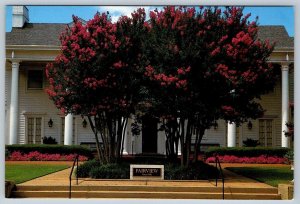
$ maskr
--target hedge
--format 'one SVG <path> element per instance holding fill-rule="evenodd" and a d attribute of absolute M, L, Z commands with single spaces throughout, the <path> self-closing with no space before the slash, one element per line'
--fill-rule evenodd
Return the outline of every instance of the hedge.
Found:
<path fill-rule="evenodd" d="M 114 163 L 110 164 L 107 164 L 92 168 L 90 172 L 90 176 L 91 178 L 100 179 L 129 179 L 130 177 L 130 168 L 129 164 L 119 164 Z"/>
<path fill-rule="evenodd" d="M 93 158 L 93 155 L 91 150 L 86 147 L 78 145 L 64 146 L 66 145 L 56 145 L 50 144 L 52 145 L 40 144 L 17 144 L 13 145 L 6 145 L 5 147 L 8 154 L 10 154 L 15 151 L 16 151 L 20 152 L 24 154 L 28 154 L 30 152 L 38 151 L 38 152 L 46 154 L 60 154 L 62 155 L 77 154 L 88 157 L 89 159 Z"/>
<path fill-rule="evenodd" d="M 290 149 L 288 148 L 284 148 L 280 147 L 276 148 L 266 147 L 210 147 L 205 153 L 206 158 L 213 156 L 215 155 L 213 154 L 217 154 L 221 156 L 228 155 L 240 157 L 257 157 L 262 155 L 271 156 L 284 157 Z"/>
<path fill-rule="evenodd" d="M 78 167 L 78 178 L 86 178 L 88 177 L 98 179 L 130 179 L 130 163 L 126 162 L 122 162 L 117 164 L 112 164 L 100 165 L 99 161 L 92 160 L 85 162 Z M 165 162 L 163 163 L 165 168 L 164 169 L 164 180 L 201 180 L 214 179 L 218 171 L 214 166 L 213 166 L 200 161 L 194 164 L 193 164 L 187 168 L 185 167 L 181 167 L 179 163 L 169 164 Z"/>
<path fill-rule="evenodd" d="M 99 161 L 98 161 L 94 159 L 93 160 L 87 161 L 80 165 L 79 166 L 76 172 L 75 170 L 75 173 L 78 173 L 78 177 L 80 178 L 84 178 L 91 177 L 90 173 L 91 169 L 95 168 L 100 166 L 100 165 Z"/>
<path fill-rule="evenodd" d="M 218 173 L 218 169 L 211 165 L 209 165 L 201 161 L 192 164 L 188 167 L 181 167 L 179 164 L 175 165 L 173 164 L 165 165 L 164 179 L 167 180 L 202 180 L 215 179 L 215 178 Z"/>

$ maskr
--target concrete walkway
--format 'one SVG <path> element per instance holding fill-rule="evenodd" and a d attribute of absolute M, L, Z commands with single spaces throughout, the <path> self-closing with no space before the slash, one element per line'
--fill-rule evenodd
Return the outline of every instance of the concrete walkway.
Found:
<path fill-rule="evenodd" d="M 257 165 L 249 164 L 221 164 L 223 171 L 225 179 L 225 187 L 237 187 L 250 186 L 254 188 L 267 188 L 271 187 L 271 186 L 243 176 L 236 174 L 224 168 L 228 167 L 232 167 L 255 166 L 287 166 L 285 165 L 261 164 Z M 166 180 L 162 182 L 148 181 L 126 180 L 127 179 L 121 180 L 97 179 L 91 179 L 85 178 L 87 179 L 79 179 L 79 185 L 88 186 L 125 185 L 145 185 L 145 182 L 150 185 L 162 185 L 167 185 L 173 186 L 180 185 L 180 183 Z M 69 175 L 71 170 L 71 166 L 70 168 L 38 178 L 19 184 L 20 186 L 24 185 L 43 186 L 47 185 L 50 186 L 55 186 L 59 185 L 64 186 L 69 186 Z M 215 180 L 208 181 L 202 180 L 200 181 L 182 181 L 185 185 L 190 186 L 215 186 Z M 74 177 L 72 180 L 72 185 L 76 185 L 76 180 Z"/>

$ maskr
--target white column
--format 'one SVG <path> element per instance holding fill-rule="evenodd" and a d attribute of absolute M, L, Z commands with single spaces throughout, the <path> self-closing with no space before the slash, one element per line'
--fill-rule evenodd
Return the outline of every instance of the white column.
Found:
<path fill-rule="evenodd" d="M 132 135 L 131 129 L 132 121 L 134 121 L 130 118 L 128 118 L 128 122 L 126 128 L 126 134 L 129 139 L 130 136 L 130 142 L 129 146 L 130 152 L 127 153 L 134 154 L 135 154 L 135 136 Z"/>
<path fill-rule="evenodd" d="M 16 144 L 18 143 L 17 139 L 18 129 L 18 93 L 19 73 L 19 62 L 12 62 L 12 71 L 11 90 L 10 110 L 10 115 L 9 134 L 9 144 Z"/>
<path fill-rule="evenodd" d="M 227 141 L 227 146 L 230 147 L 235 147 L 236 145 L 236 125 L 237 124 L 233 123 L 228 122 Z"/>
<path fill-rule="evenodd" d="M 288 130 L 286 124 L 289 120 L 289 84 L 288 75 L 289 69 L 288 64 L 283 64 L 282 67 L 282 122 L 281 120 L 282 126 L 282 130 L 281 135 L 282 142 L 281 146 L 284 147 L 289 147 L 289 138 L 285 136 L 284 132 Z"/>
<path fill-rule="evenodd" d="M 123 154 L 124 155 L 128 155 L 129 154 L 128 151 L 128 136 L 126 133 L 124 136 L 125 138 L 124 139 Z"/>
<path fill-rule="evenodd" d="M 65 121 L 64 138 L 64 145 L 72 145 L 73 128 L 73 115 L 71 114 L 67 114 L 69 115 L 65 116 Z"/>
<path fill-rule="evenodd" d="M 181 142 L 179 138 L 178 145 L 178 155 L 179 155 L 183 154 L 181 152 Z"/>

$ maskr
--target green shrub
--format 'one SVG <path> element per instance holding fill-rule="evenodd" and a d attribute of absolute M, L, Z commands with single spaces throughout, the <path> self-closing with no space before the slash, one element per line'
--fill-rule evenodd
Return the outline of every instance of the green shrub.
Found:
<path fill-rule="evenodd" d="M 291 148 L 284 156 L 286 158 L 287 158 L 290 163 L 292 163 L 294 160 L 294 152 Z"/>
<path fill-rule="evenodd" d="M 215 178 L 218 171 L 214 166 L 209 165 L 202 162 L 198 162 L 194 164 L 193 164 L 189 167 L 182 167 L 178 164 L 173 164 L 165 165 L 164 179 L 167 180 L 203 180 L 211 179 Z"/>
<path fill-rule="evenodd" d="M 284 157 L 284 156 L 289 150 L 289 148 L 285 148 L 277 147 L 279 148 L 263 147 L 221 147 L 215 148 L 217 147 L 211 147 L 213 148 L 209 148 L 205 153 L 206 158 L 213 156 L 215 154 L 217 154 L 221 156 L 228 155 L 240 157 L 254 157 L 264 155 L 271 156 Z"/>
<path fill-rule="evenodd" d="M 50 136 L 48 137 L 43 137 L 43 144 L 57 144 L 57 143 L 56 139 Z"/>
<path fill-rule="evenodd" d="M 88 161 L 83 163 L 84 164 L 79 165 L 78 170 L 78 176 L 79 178 L 83 178 L 90 177 L 91 168 L 92 169 L 100 166 L 100 164 L 98 160 L 93 159 L 93 160 Z"/>
<path fill-rule="evenodd" d="M 129 179 L 130 177 L 130 168 L 128 164 L 127 165 L 121 164 L 107 164 L 94 168 L 91 169 L 90 174 L 91 178 L 100 179 Z"/>
<path fill-rule="evenodd" d="M 185 180 L 184 177 L 186 176 L 182 175 L 187 172 L 187 168 L 172 164 L 168 165 L 166 165 L 164 171 L 164 179 L 167 180 Z"/>
<path fill-rule="evenodd" d="M 102 165 L 100 166 L 98 161 L 92 160 L 86 162 L 78 167 L 78 177 L 89 177 L 97 179 L 130 179 L 130 163 L 126 162 Z M 218 171 L 215 167 L 202 162 L 198 162 L 189 166 L 191 167 L 185 168 L 180 166 L 180 163 L 172 164 L 165 164 L 164 167 L 165 171 L 164 172 L 164 178 L 167 180 L 201 180 L 214 179 Z"/>
<path fill-rule="evenodd" d="M 260 144 L 258 140 L 250 139 L 252 138 L 247 138 L 247 139 L 243 141 L 243 146 L 246 147 L 256 147 Z"/>
<path fill-rule="evenodd" d="M 75 153 L 84 156 L 88 157 L 89 159 L 93 158 L 93 155 L 91 150 L 85 147 L 78 145 L 64 146 L 66 145 L 57 145 L 51 144 L 53 145 L 41 144 L 17 144 L 13 145 L 6 145 L 5 147 L 8 151 L 9 155 L 10 154 L 15 151 L 19 151 L 19 152 L 28 154 L 30 152 L 37 151 L 41 153 L 54 154 L 60 154 L 64 155 L 73 154 Z"/>

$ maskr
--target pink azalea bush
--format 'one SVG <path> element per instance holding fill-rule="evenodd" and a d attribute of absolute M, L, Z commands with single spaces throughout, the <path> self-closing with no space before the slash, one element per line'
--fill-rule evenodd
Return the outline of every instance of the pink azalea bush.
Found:
<path fill-rule="evenodd" d="M 53 154 L 41 153 L 37 151 L 33 151 L 28 153 L 29 154 L 22 154 L 22 153 L 18 151 L 15 151 L 11 153 L 11 154 L 7 159 L 7 160 L 12 161 L 73 161 L 75 158 L 76 154 L 63 155 L 59 154 Z M 86 161 L 89 159 L 85 156 L 80 155 L 79 157 L 79 161 Z"/>
<path fill-rule="evenodd" d="M 231 155 L 225 155 L 223 156 L 218 156 L 220 162 L 223 163 L 244 163 L 263 164 L 283 164 L 288 162 L 286 158 L 274 156 L 271 156 L 261 155 L 257 157 L 239 157 Z M 215 161 L 215 157 L 210 157 L 206 159 L 207 164 L 208 163 L 214 163 Z"/>

